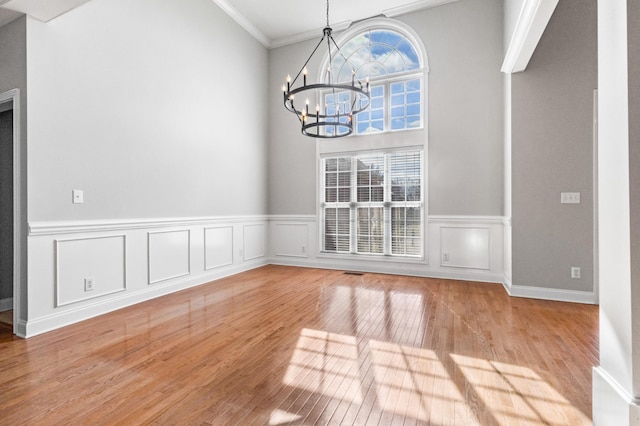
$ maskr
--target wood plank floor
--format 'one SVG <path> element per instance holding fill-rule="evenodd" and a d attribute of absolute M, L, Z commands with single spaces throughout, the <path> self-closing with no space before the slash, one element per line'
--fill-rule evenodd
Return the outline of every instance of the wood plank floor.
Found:
<path fill-rule="evenodd" d="M 347 275 L 340 271 L 294 268 L 271 265 L 157 299 L 26 340 L 18 339 L 0 329 L 0 425 L 118 425 L 141 424 L 166 425 L 310 425 L 314 424 L 411 425 L 591 425 L 591 368 L 598 363 L 597 306 L 509 298 L 501 285 L 373 274 Z"/>

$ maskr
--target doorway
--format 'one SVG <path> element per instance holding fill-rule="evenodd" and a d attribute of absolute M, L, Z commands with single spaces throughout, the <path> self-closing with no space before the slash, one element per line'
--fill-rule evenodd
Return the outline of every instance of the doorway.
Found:
<path fill-rule="evenodd" d="M 26 219 L 22 213 L 27 211 L 21 207 L 23 198 L 21 192 L 23 181 L 21 161 L 23 146 L 21 140 L 23 132 L 21 124 L 21 93 L 19 89 L 14 89 L 0 94 L 0 315 L 4 325 L 0 324 L 0 332 L 9 332 L 21 337 L 26 337 L 26 282 L 22 282 L 26 275 L 26 254 L 22 254 L 22 248 L 26 246 L 24 229 L 26 225 Z"/>
<path fill-rule="evenodd" d="M 13 142 L 14 138 L 13 129 L 14 118 L 13 101 L 9 101 L 0 104 L 0 327 L 13 331 L 14 288 L 14 225 L 13 180 Z"/>

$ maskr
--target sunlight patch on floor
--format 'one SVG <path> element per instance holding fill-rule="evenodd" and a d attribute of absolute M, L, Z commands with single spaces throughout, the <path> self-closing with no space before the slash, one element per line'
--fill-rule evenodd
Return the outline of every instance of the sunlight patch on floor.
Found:
<path fill-rule="evenodd" d="M 271 413 L 270 419 L 268 424 L 273 426 L 278 425 L 288 424 L 296 421 L 301 419 L 301 416 L 283 410 L 277 409 Z"/>
<path fill-rule="evenodd" d="M 369 344 L 371 350 L 374 368 L 374 374 L 377 390 L 378 404 L 385 411 L 391 412 L 399 411 L 416 420 L 443 424 L 449 421 L 457 420 L 456 424 L 477 424 L 473 412 L 465 405 L 465 400 L 435 353 L 430 350 L 416 348 L 390 343 L 371 340 Z"/>
<path fill-rule="evenodd" d="M 355 337 L 342 335 L 318 330 L 303 329 L 299 338 L 284 378 L 284 384 L 328 396 L 345 393 L 342 398 L 355 403 L 362 403 L 362 396 L 360 386 L 358 355 Z"/>
<path fill-rule="evenodd" d="M 563 425 L 590 424 L 591 420 L 577 409 L 550 385 L 531 369 L 515 365 L 452 354 L 451 357 L 477 395 L 492 413 L 498 423 L 504 425 L 512 424 L 515 419 L 520 424 L 544 424 Z"/>

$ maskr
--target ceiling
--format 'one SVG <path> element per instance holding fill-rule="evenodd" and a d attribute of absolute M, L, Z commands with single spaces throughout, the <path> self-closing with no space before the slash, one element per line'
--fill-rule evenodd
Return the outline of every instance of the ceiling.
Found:
<path fill-rule="evenodd" d="M 321 30 L 326 24 L 326 0 L 261 0 L 212 0 L 266 47 L 276 47 L 307 39 L 321 36 Z M 330 5 L 329 15 L 330 23 L 335 30 L 345 29 L 352 22 L 380 15 L 390 17 L 451 2 L 456 0 L 354 0 L 338 2 L 334 0 Z M 46 22 L 91 0 L 0 0 L 0 26 L 12 21 L 23 14 L 27 14 L 40 20 Z"/>
<path fill-rule="evenodd" d="M 243 0 L 212 0 L 217 4 L 257 39 L 267 47 L 276 47 L 311 38 L 320 37 L 326 24 L 326 0 L 273 0 L 269 1 Z M 338 2 L 334 0 L 330 3 L 329 14 L 330 23 L 334 30 L 340 30 L 348 27 L 350 23 L 381 15 L 391 17 L 410 12 L 449 3 L 457 0 L 351 0 Z"/>

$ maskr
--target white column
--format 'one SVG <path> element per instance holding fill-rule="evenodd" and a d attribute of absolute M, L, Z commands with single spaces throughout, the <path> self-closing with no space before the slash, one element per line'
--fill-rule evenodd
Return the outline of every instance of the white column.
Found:
<path fill-rule="evenodd" d="M 598 0 L 598 15 L 599 130 L 598 173 L 599 261 L 600 303 L 600 365 L 593 370 L 593 416 L 595 425 L 640 425 L 640 151 L 640 133 L 637 128 L 640 117 L 638 53 L 640 46 L 640 9 L 638 0 Z"/>

